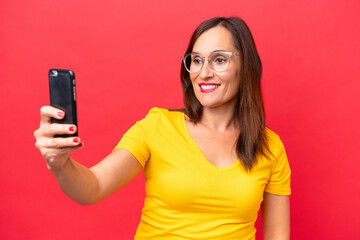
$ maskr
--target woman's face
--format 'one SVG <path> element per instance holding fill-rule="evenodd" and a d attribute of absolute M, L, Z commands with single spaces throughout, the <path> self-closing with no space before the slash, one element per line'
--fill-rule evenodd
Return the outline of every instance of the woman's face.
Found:
<path fill-rule="evenodd" d="M 210 67 L 209 62 L 205 60 L 202 69 L 196 73 L 190 73 L 190 77 L 196 97 L 204 108 L 216 108 L 226 106 L 235 108 L 240 85 L 240 56 L 232 56 L 230 59 L 230 64 L 226 71 L 220 72 L 216 72 Z M 233 39 L 230 31 L 221 26 L 217 26 L 206 31 L 198 38 L 193 47 L 193 51 L 199 54 L 203 57 L 207 57 L 215 51 L 223 51 L 239 53 L 233 43 Z"/>

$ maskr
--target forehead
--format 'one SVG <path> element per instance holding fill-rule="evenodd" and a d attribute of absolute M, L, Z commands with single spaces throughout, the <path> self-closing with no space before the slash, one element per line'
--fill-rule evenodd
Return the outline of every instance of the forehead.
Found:
<path fill-rule="evenodd" d="M 199 38 L 196 41 L 193 47 L 193 52 L 196 52 L 201 54 L 202 55 L 208 55 L 212 52 L 217 50 L 232 51 L 236 51 L 236 49 L 233 43 L 233 38 L 231 33 L 229 30 L 222 26 L 218 26 L 208 30 L 201 34 Z"/>

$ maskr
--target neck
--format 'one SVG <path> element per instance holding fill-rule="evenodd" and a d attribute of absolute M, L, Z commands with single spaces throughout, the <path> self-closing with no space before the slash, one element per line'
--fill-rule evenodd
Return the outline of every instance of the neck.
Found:
<path fill-rule="evenodd" d="M 230 129 L 239 128 L 239 123 L 238 125 L 237 119 L 234 114 L 234 107 L 228 107 L 210 108 L 206 108 L 204 107 L 201 119 L 199 123 L 204 125 L 212 129 L 220 131 L 225 131 Z"/>

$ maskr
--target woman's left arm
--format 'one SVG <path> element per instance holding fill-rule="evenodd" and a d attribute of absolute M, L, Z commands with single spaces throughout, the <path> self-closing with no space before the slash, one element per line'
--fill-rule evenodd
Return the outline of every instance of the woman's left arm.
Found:
<path fill-rule="evenodd" d="M 262 214 L 263 234 L 263 240 L 290 240 L 290 203 L 289 196 L 285 195 L 275 195 L 270 193 L 264 192 L 264 198 L 261 207 Z"/>

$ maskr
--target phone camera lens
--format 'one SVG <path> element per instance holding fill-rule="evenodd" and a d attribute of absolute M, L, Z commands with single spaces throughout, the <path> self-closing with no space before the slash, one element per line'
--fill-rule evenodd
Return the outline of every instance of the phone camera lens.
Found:
<path fill-rule="evenodd" d="M 58 72 L 55 70 L 51 70 L 51 76 L 55 77 L 58 76 Z"/>

